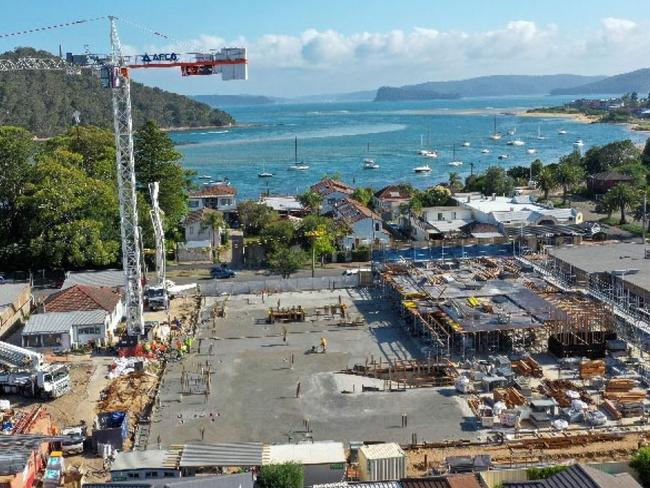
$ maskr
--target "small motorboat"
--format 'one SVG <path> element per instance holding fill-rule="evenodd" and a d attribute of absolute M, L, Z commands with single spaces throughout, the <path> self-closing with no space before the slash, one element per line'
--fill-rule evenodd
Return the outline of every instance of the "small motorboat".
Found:
<path fill-rule="evenodd" d="M 572 144 L 577 147 L 583 147 L 584 145 L 584 141 L 583 143 L 582 139 L 578 139 Z"/>
<path fill-rule="evenodd" d="M 199 176 L 199 179 L 206 180 L 211 180 L 212 178 L 212 176 L 208 175 L 203 175 Z"/>
<path fill-rule="evenodd" d="M 416 173 L 429 173 L 432 171 L 429 165 L 423 165 L 421 166 L 415 167 L 413 171 Z"/>
<path fill-rule="evenodd" d="M 461 161 L 459 161 L 455 160 L 457 161 L 452 161 L 448 163 L 450 166 L 454 166 L 457 167 L 463 165 L 463 162 Z"/>
<path fill-rule="evenodd" d="M 498 159 L 501 160 L 505 160 L 509 158 L 510 157 L 506 154 L 502 154 L 498 156 Z"/>
<path fill-rule="evenodd" d="M 372 159 L 364 159 L 363 164 L 363 169 L 379 169 L 379 164 L 377 163 Z"/>
<path fill-rule="evenodd" d="M 568 131 L 564 129 L 560 129 L 558 132 L 558 134 L 563 135 L 568 134 Z"/>
<path fill-rule="evenodd" d="M 263 172 L 258 173 L 258 177 L 263 178 L 268 178 L 273 177 L 273 175 L 272 173 L 263 171 Z"/>
<path fill-rule="evenodd" d="M 527 148 L 527 153 L 530 154 L 534 154 L 538 151 L 537 150 L 533 148 L 529 148 L 528 150 Z"/>
<path fill-rule="evenodd" d="M 509 142 L 508 140 L 507 145 L 516 146 L 521 146 L 525 145 L 525 142 L 520 139 L 515 139 L 510 141 Z"/>
<path fill-rule="evenodd" d="M 471 143 L 467 141 L 466 141 L 462 143 L 462 146 L 465 147 L 470 147 L 471 145 Z"/>
<path fill-rule="evenodd" d="M 490 150 L 486 148 L 485 148 L 481 150 L 481 153 L 484 154 L 489 154 L 490 152 Z"/>

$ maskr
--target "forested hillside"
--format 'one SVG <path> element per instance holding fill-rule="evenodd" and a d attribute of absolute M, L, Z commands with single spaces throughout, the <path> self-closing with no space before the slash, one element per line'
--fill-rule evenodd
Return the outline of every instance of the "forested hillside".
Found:
<path fill-rule="evenodd" d="M 74 111 L 80 111 L 81 124 L 112 128 L 111 91 L 101 87 L 99 80 L 90 70 L 80 75 L 69 75 L 59 72 L 31 71 L 17 72 L 0 72 L 0 125 L 9 125 L 23 127 L 38 136 L 51 136 L 65 131 L 74 124 Z M 132 82 L 133 121 L 136 128 L 140 127 L 148 120 L 153 120 L 162 128 L 181 127 L 218 126 L 233 124 L 234 120 L 229 114 L 184 96 Z M 28 48 L 19 48 L 14 51 L 3 53 L 0 57 L 46 57 L 52 54 Z"/>

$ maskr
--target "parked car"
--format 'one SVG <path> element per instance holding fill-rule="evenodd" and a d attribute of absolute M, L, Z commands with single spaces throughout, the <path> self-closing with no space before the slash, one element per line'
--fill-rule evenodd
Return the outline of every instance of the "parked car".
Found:
<path fill-rule="evenodd" d="M 353 268 L 349 269 L 346 269 L 343 273 L 344 276 L 347 276 L 359 274 L 361 272 L 369 272 L 372 270 L 369 268 Z"/>
<path fill-rule="evenodd" d="M 216 279 L 226 279 L 236 277 L 236 272 L 224 265 L 223 265 L 212 268 L 210 272 L 211 278 Z"/>

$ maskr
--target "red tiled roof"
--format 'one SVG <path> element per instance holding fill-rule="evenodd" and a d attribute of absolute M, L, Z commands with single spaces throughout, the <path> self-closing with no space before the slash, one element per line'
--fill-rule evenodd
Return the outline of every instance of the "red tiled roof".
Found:
<path fill-rule="evenodd" d="M 395 185 L 389 185 L 375 193 L 375 197 L 380 200 L 384 200 L 388 201 L 393 200 L 410 200 L 411 196 L 399 186 Z"/>
<path fill-rule="evenodd" d="M 334 204 L 334 215 L 354 223 L 355 222 L 368 218 L 372 218 L 377 220 L 381 220 L 381 217 L 364 205 L 350 198 L 346 198 Z"/>
<path fill-rule="evenodd" d="M 197 190 L 189 192 L 189 197 L 200 198 L 212 198 L 222 196 L 229 196 L 237 194 L 235 188 L 227 184 L 223 183 L 217 183 L 217 184 L 205 186 Z"/>
<path fill-rule="evenodd" d="M 209 208 L 203 208 L 191 212 L 186 216 L 184 221 L 185 225 L 201 222 L 206 215 L 213 213 L 218 212 L 217 210 Z"/>
<path fill-rule="evenodd" d="M 332 178 L 323 178 L 322 180 L 315 184 L 310 187 L 311 190 L 318 193 L 323 196 L 329 195 L 331 193 L 336 192 L 340 192 L 348 194 L 352 194 L 354 191 L 353 187 L 341 181 L 330 179 Z"/>
<path fill-rule="evenodd" d="M 97 310 L 101 309 L 112 313 L 118 303 L 121 299 L 121 292 L 116 288 L 109 287 L 82 285 L 75 285 L 53 294 L 48 297 L 43 304 L 44 312 L 61 312 L 84 311 Z"/>

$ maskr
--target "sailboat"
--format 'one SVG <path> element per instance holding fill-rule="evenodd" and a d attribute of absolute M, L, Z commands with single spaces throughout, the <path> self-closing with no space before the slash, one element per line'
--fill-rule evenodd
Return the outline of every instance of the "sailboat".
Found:
<path fill-rule="evenodd" d="M 501 134 L 497 132 L 496 127 L 497 127 L 496 120 L 496 115 L 494 116 L 493 127 L 493 133 L 488 137 L 491 139 L 497 141 L 495 140 L 499 140 L 503 137 L 502 136 Z"/>
<path fill-rule="evenodd" d="M 258 175 L 259 178 L 268 178 L 273 177 L 273 173 L 272 173 L 265 171 L 264 165 L 263 164 L 262 170 Z"/>
<path fill-rule="evenodd" d="M 452 162 L 451 160 L 448 164 L 451 166 L 459 166 L 463 165 L 463 162 L 459 160 L 456 159 L 455 145 L 453 145 L 453 150 L 452 148 L 453 153 Z"/>
<path fill-rule="evenodd" d="M 308 165 L 303 162 L 298 162 L 298 141 L 296 136 L 294 143 L 294 164 L 289 166 L 287 170 L 296 171 L 304 171 L 310 169 L 309 165 Z"/>
<path fill-rule="evenodd" d="M 525 145 L 525 142 L 518 138 L 515 139 L 507 142 L 507 145 L 517 146 L 521 146 Z"/>
<path fill-rule="evenodd" d="M 558 134 L 563 135 L 568 134 L 568 131 L 564 129 L 560 129 L 558 132 Z"/>
<path fill-rule="evenodd" d="M 582 139 L 578 139 L 572 144 L 576 147 L 583 147 L 584 145 L 584 141 L 583 143 Z"/>
<path fill-rule="evenodd" d="M 363 169 L 379 169 L 380 165 L 373 160 L 374 159 L 367 158 L 363 160 Z M 367 151 L 369 154 L 370 149 L 370 145 L 368 142 L 367 147 Z"/>
<path fill-rule="evenodd" d="M 537 138 L 539 140 L 544 140 L 545 138 L 541 133 L 541 125 L 538 125 Z"/>
<path fill-rule="evenodd" d="M 438 157 L 438 153 L 434 150 L 430 150 L 422 148 L 424 147 L 423 135 L 420 135 L 420 143 L 421 149 L 417 151 L 417 154 L 421 156 L 434 159 Z M 431 145 L 430 144 L 430 132 L 429 130 L 427 137 L 427 146 Z"/>

